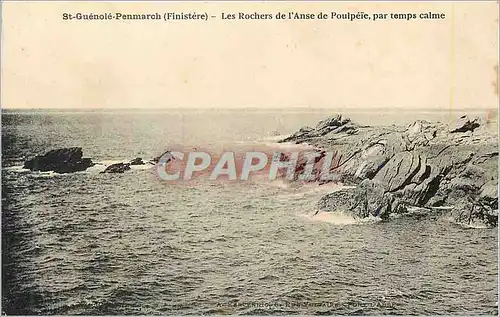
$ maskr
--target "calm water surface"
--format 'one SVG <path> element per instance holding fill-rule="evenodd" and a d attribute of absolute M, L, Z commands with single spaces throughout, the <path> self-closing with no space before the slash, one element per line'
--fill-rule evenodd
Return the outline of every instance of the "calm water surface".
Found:
<path fill-rule="evenodd" d="M 59 147 L 82 146 L 85 155 L 97 162 L 128 160 L 138 156 L 148 159 L 159 154 L 173 143 L 211 146 L 240 142 L 266 142 L 266 136 L 291 133 L 304 125 L 311 125 L 333 113 L 325 111 L 187 111 L 72 111 L 4 111 L 2 115 L 2 291 L 3 309 L 8 314 L 318 314 L 497 314 L 497 229 L 461 227 L 438 215 L 423 219 L 401 218 L 386 222 L 351 223 L 334 215 L 312 217 L 317 200 L 335 187 L 291 186 L 277 182 L 213 183 L 200 179 L 189 186 L 161 183 L 151 168 L 136 168 L 124 174 L 100 174 L 94 170 L 74 174 L 34 173 L 19 169 L 25 158 Z M 404 124 L 416 119 L 449 119 L 449 113 L 420 112 L 411 114 L 398 112 L 376 113 L 348 113 L 355 121 L 365 124 Z"/>

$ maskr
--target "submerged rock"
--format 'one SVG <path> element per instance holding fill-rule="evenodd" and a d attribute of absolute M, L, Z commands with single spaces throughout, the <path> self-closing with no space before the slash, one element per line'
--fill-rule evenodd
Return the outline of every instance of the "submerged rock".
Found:
<path fill-rule="evenodd" d="M 151 160 L 149 162 L 153 164 L 155 164 L 159 163 L 161 158 L 163 157 L 167 161 L 164 163 L 167 163 L 176 158 L 172 155 L 172 154 L 170 150 L 167 150 L 159 156 L 155 157 Z"/>
<path fill-rule="evenodd" d="M 357 184 L 355 188 L 342 190 L 324 196 L 318 203 L 318 209 L 325 211 L 342 210 L 360 218 L 372 216 L 388 219 L 391 214 L 407 213 L 409 207 L 420 207 L 430 211 L 432 207 L 452 206 L 451 215 L 456 222 L 469 224 L 478 223 L 496 227 L 498 220 L 498 152 L 497 148 L 498 136 L 489 134 L 483 130 L 478 119 L 470 120 L 465 116 L 460 118 L 460 123 L 451 131 L 446 124 L 423 121 L 416 121 L 405 128 L 393 126 L 387 127 L 361 127 L 338 115 L 320 122 L 315 129 L 303 129 L 282 141 L 313 144 L 321 151 L 334 151 L 338 153 L 338 160 L 332 165 L 331 172 L 337 173 L 339 181 Z M 347 125 L 352 128 L 340 130 Z"/>
<path fill-rule="evenodd" d="M 102 173 L 123 173 L 127 170 L 131 170 L 130 163 L 117 163 L 115 164 L 109 165 Z"/>
<path fill-rule="evenodd" d="M 52 150 L 43 155 L 38 155 L 31 159 L 25 161 L 24 168 L 29 169 L 32 171 L 53 171 L 59 173 L 69 173 L 83 171 L 92 166 L 95 165 L 90 158 L 83 158 L 82 148 L 78 147 L 74 147 L 70 148 L 64 148 Z"/>
<path fill-rule="evenodd" d="M 139 157 L 137 158 L 136 158 L 132 160 L 131 159 L 130 165 L 143 165 L 146 163 L 142 160 L 143 159 Z"/>

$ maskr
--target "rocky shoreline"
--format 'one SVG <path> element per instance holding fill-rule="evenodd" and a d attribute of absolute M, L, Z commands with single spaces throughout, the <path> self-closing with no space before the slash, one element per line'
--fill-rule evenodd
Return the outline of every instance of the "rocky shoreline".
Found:
<path fill-rule="evenodd" d="M 346 189 L 326 195 L 318 202 L 318 211 L 344 211 L 357 218 L 373 216 L 388 219 L 391 215 L 407 213 L 410 207 L 420 207 L 432 212 L 436 210 L 449 208 L 450 215 L 458 224 L 498 226 L 498 135 L 488 132 L 484 123 L 478 118 L 471 119 L 463 115 L 450 127 L 443 123 L 418 120 L 405 127 L 394 126 L 376 127 L 358 125 L 342 115 L 336 115 L 318 123 L 315 128 L 305 127 L 279 142 L 306 143 L 314 146 L 322 153 L 327 150 L 336 152 L 338 158 L 331 170 L 338 177 L 337 181 L 346 184 L 357 185 L 352 189 Z"/>
<path fill-rule="evenodd" d="M 493 227 L 498 225 L 498 135 L 488 131 L 484 122 L 477 118 L 472 119 L 462 115 L 452 127 L 443 123 L 418 120 L 405 127 L 395 125 L 379 127 L 359 125 L 339 114 L 319 122 L 315 128 L 305 127 L 279 142 L 312 145 L 320 155 L 316 160 L 319 166 L 326 158 L 326 152 L 336 153 L 329 172 L 336 177 L 330 181 L 356 186 L 322 196 L 317 205 L 318 212 L 344 211 L 356 218 L 375 217 L 386 219 L 394 215 L 405 214 L 414 208 L 422 208 L 424 214 L 446 210 L 455 222 L 468 225 L 484 225 Z M 83 171 L 96 164 L 89 158 L 84 158 L 80 146 L 53 150 L 25 161 L 24 168 L 34 171 L 53 171 L 59 173 L 69 173 Z M 145 162 L 140 158 L 109 165 L 100 173 L 122 173 L 131 169 L 131 165 L 157 164 L 159 156 Z M 305 171 L 306 160 L 299 160 L 295 168 L 296 177 Z M 315 167 L 313 173 L 319 176 L 320 171 Z"/>

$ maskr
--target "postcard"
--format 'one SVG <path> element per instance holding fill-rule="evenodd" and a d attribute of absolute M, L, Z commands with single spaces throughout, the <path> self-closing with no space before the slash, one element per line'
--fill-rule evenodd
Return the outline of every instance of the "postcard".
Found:
<path fill-rule="evenodd" d="M 498 122 L 499 2 L 235 1 L 2 1 L 1 6 L 2 289 L 1 312 L 8 315 L 498 315 Z"/>

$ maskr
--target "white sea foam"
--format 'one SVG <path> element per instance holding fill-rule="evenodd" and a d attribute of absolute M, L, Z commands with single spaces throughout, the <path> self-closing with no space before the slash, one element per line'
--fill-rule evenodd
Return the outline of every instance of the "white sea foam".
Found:
<path fill-rule="evenodd" d="M 127 163 L 127 161 L 125 160 L 102 160 L 104 161 L 95 162 L 95 166 L 89 167 L 86 171 L 91 173 L 104 171 L 107 167 L 113 164 L 123 163 Z M 131 170 L 147 170 L 155 167 L 154 166 L 154 165 L 147 162 L 144 163 L 146 164 L 140 165 L 130 165 Z"/>
<path fill-rule="evenodd" d="M 147 170 L 151 169 L 155 167 L 155 165 L 151 164 L 146 162 L 145 164 L 141 165 L 130 165 L 130 166 L 132 170 Z"/>
<path fill-rule="evenodd" d="M 27 172 L 31 171 L 29 169 L 25 169 L 23 165 L 18 165 L 20 166 L 15 166 L 3 167 L 3 169 L 7 171 L 18 172 Z"/>
<path fill-rule="evenodd" d="M 38 178 L 49 178 L 62 175 L 70 175 L 68 174 L 61 174 L 51 171 L 44 172 L 36 171 L 37 172 L 33 172 L 33 177 Z"/>
<path fill-rule="evenodd" d="M 489 228 L 486 224 L 482 223 L 473 222 L 469 224 L 456 221 L 454 217 L 450 216 L 444 217 L 444 219 L 449 222 L 459 226 L 466 229 L 485 229 Z"/>
<path fill-rule="evenodd" d="M 341 211 L 335 212 L 321 212 L 315 215 L 309 214 L 305 214 L 299 215 L 307 220 L 314 221 L 325 222 L 337 225 L 350 225 L 358 223 L 359 221 L 353 217 Z"/>
<path fill-rule="evenodd" d="M 96 162 L 93 162 L 97 165 L 101 165 L 108 166 L 114 164 L 127 162 L 127 161 L 116 159 L 112 160 L 104 160 Z"/>
<path fill-rule="evenodd" d="M 96 163 L 95 165 L 88 168 L 87 168 L 85 172 L 90 173 L 98 173 L 104 171 L 105 169 L 108 165 L 105 165 L 100 163 Z"/>
<path fill-rule="evenodd" d="M 282 140 L 290 136 L 291 135 L 288 134 L 284 135 L 270 135 L 263 138 L 264 141 L 272 141 L 276 142 L 277 141 Z"/>
<path fill-rule="evenodd" d="M 367 224 L 374 223 L 382 221 L 381 217 L 369 215 L 368 217 L 362 218 L 358 220 L 358 223 L 363 223 Z"/>

